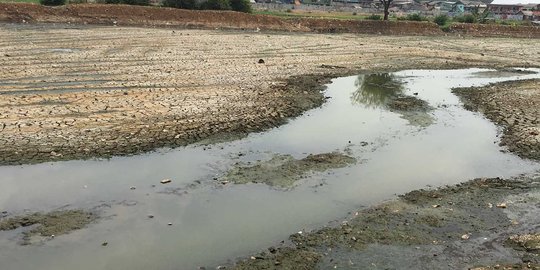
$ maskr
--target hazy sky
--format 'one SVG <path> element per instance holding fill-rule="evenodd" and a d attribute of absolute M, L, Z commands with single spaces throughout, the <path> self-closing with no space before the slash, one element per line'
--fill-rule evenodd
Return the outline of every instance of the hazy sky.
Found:
<path fill-rule="evenodd" d="M 495 0 L 490 4 L 540 4 L 540 0 Z"/>

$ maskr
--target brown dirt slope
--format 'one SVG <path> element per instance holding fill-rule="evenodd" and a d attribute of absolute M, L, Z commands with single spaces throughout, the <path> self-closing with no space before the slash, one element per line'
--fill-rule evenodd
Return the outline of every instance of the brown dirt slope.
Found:
<path fill-rule="evenodd" d="M 107 5 L 91 4 L 71 5 L 56 7 L 48 7 L 34 4 L 18 3 L 0 3 L 0 21 L 15 22 L 46 22 L 69 23 L 106 24 L 143 26 L 171 26 L 205 28 L 231 28 L 240 29 L 244 28 L 253 29 L 259 28 L 265 30 L 296 31 L 307 31 L 310 29 L 296 26 L 288 22 L 276 17 L 261 15 L 254 15 L 236 12 L 222 11 L 197 11 L 165 8 L 122 5 Z"/>
<path fill-rule="evenodd" d="M 445 35 L 436 24 L 429 22 L 395 21 L 340 20 L 307 18 L 287 19 L 264 15 L 255 15 L 229 11 L 198 11 L 153 7 L 148 7 L 121 5 L 81 4 L 56 7 L 48 7 L 34 4 L 20 3 L 0 3 L 0 21 L 11 22 L 41 22 L 94 24 L 171 27 L 204 28 L 257 29 L 275 31 L 311 32 L 326 33 L 352 33 L 398 35 Z M 498 25 L 456 24 L 451 26 L 450 33 L 454 34 L 474 36 L 505 37 L 540 38 L 540 27 L 521 27 Z"/>

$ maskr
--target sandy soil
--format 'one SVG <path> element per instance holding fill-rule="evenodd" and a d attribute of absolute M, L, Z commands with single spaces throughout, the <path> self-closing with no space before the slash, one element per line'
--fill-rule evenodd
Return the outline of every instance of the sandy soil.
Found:
<path fill-rule="evenodd" d="M 320 85 L 329 77 L 365 71 L 380 71 L 410 68 L 446 68 L 468 66 L 534 66 L 540 50 L 534 39 L 484 39 L 448 37 L 378 36 L 343 34 L 304 34 L 268 33 L 249 31 L 223 31 L 74 26 L 64 25 L 23 25 L 1 24 L 0 58 L 2 62 L 0 92 L 0 164 L 9 164 L 109 156 L 136 153 L 166 146 L 179 146 L 216 135 L 257 131 L 281 124 L 288 118 L 323 103 Z"/>

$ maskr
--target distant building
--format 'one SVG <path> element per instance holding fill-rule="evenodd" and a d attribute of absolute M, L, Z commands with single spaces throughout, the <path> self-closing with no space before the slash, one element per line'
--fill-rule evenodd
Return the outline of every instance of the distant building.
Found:
<path fill-rule="evenodd" d="M 540 0 L 528 0 L 518 1 L 500 0 L 496 0 L 488 5 L 488 9 L 492 17 L 496 19 L 509 20 L 522 20 L 531 18 L 531 20 L 535 20 L 534 17 L 535 15 L 533 11 L 540 10 Z"/>

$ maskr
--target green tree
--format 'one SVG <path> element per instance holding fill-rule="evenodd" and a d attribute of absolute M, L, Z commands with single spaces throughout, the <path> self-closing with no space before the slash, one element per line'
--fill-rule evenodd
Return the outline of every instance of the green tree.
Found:
<path fill-rule="evenodd" d="M 208 0 L 202 4 L 202 9 L 215 10 L 231 10 L 231 8 L 229 0 Z"/>
<path fill-rule="evenodd" d="M 183 9 L 198 9 L 197 1 L 195 0 L 163 0 L 161 3 L 162 6 L 167 7 Z"/>
<path fill-rule="evenodd" d="M 40 0 L 40 4 L 42 5 L 51 6 L 57 6 L 64 5 L 66 4 L 66 0 Z"/>
<path fill-rule="evenodd" d="M 250 0 L 230 0 L 230 5 L 232 9 L 232 10 L 241 12 L 250 13 L 252 12 L 252 7 L 250 2 L 248 1 Z"/>

